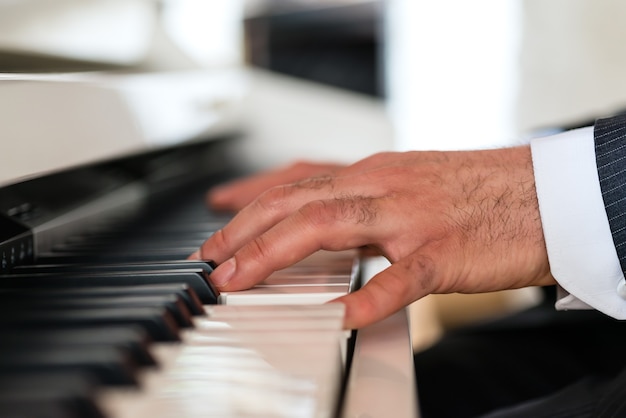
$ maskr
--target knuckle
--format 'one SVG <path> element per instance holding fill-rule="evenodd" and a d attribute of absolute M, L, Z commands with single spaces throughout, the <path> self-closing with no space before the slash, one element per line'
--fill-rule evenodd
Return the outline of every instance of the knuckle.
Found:
<path fill-rule="evenodd" d="M 332 189 L 334 185 L 335 179 L 333 176 L 327 175 L 322 175 L 308 178 L 294 183 L 294 186 L 299 188 L 316 190 L 328 187 Z"/>
<path fill-rule="evenodd" d="M 219 229 L 211 237 L 214 242 L 218 247 L 223 248 L 227 248 L 228 246 L 229 241 L 227 235 L 224 231 L 224 229 Z"/>
<path fill-rule="evenodd" d="M 286 185 L 273 187 L 265 192 L 254 201 L 255 212 L 259 211 L 272 213 L 279 212 L 285 207 L 287 199 L 293 194 L 293 187 Z"/>
<path fill-rule="evenodd" d="M 334 222 L 336 219 L 336 207 L 330 201 L 316 200 L 308 203 L 299 210 L 301 216 L 310 224 L 314 226 L 324 226 Z"/>
<path fill-rule="evenodd" d="M 223 229 L 219 229 L 212 235 L 211 239 L 215 247 L 224 250 L 231 248 L 232 244 L 230 237 L 227 231 Z"/>
<path fill-rule="evenodd" d="M 337 219 L 344 220 L 349 220 L 355 223 L 370 225 L 374 224 L 378 217 L 376 199 L 370 197 L 360 196 L 344 196 L 346 197 L 337 198 L 333 201 L 335 209 L 335 215 Z"/>
<path fill-rule="evenodd" d="M 378 286 L 377 292 L 387 295 L 388 300 L 392 300 L 398 297 L 403 297 L 409 294 L 411 280 L 412 276 L 406 273 L 406 271 L 393 269 L 387 269 L 384 276 L 384 280 L 372 282 L 372 284 Z"/>
<path fill-rule="evenodd" d="M 314 225 L 326 225 L 341 222 L 348 222 L 356 224 L 372 225 L 378 220 L 378 211 L 374 198 L 359 196 L 346 196 L 337 198 L 330 200 L 319 200 L 310 202 L 301 208 L 301 213 L 308 221 Z"/>
<path fill-rule="evenodd" d="M 246 249 L 246 260 L 252 260 L 257 263 L 261 263 L 268 258 L 271 253 L 270 247 L 266 241 L 263 236 L 259 236 L 254 239 L 247 244 Z"/>
<path fill-rule="evenodd" d="M 378 213 L 376 199 L 368 197 L 358 196 L 359 197 L 351 198 L 343 203 L 347 206 L 346 215 L 358 223 L 370 226 L 374 224 L 378 219 Z"/>

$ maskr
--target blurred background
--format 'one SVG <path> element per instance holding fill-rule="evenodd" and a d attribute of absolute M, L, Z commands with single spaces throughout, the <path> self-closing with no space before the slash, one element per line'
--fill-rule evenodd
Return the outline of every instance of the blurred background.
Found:
<path fill-rule="evenodd" d="M 243 77 L 218 79 L 210 88 L 221 92 L 215 109 L 230 100 L 243 103 L 249 139 L 244 148 L 260 169 L 301 158 L 332 159 L 349 162 L 379 150 L 436 149 L 468 149 L 521 144 L 533 136 L 590 123 L 596 118 L 621 111 L 626 105 L 625 2 L 616 0 L 305 0 L 0 0 L 0 71 L 8 81 L 28 75 L 92 71 L 107 74 L 156 74 L 192 71 L 213 74 L 237 73 Z M 470 299 L 439 298 L 437 303 L 422 301 L 415 338 L 427 345 L 443 328 L 533 303 L 535 295 L 515 293 L 515 297 L 487 295 L 489 304 L 480 296 Z M 43 110 L 29 102 L 21 104 L 23 93 L 14 93 L 0 82 L 0 109 L 7 116 L 0 129 L 0 159 L 8 164 L 7 156 L 18 153 L 20 126 L 9 135 L 6 126 L 31 120 L 34 112 L 61 112 L 64 106 L 47 105 Z M 171 114 L 176 102 L 165 94 L 159 97 Z M 111 145 L 113 140 L 99 136 L 88 145 L 95 150 L 101 141 Z M 36 136 L 31 143 L 43 148 L 44 139 Z M 127 148 L 105 148 L 109 156 Z M 186 140 L 188 136 L 173 135 L 166 140 Z M 24 113 L 15 117 L 16 106 Z M 114 122 L 114 114 L 104 115 Z M 64 130 L 57 137 L 68 136 Z"/>
<path fill-rule="evenodd" d="M 0 72 L 17 72 L 108 69 L 146 71 L 253 66 L 382 99 L 394 126 L 394 146 L 400 149 L 415 148 L 453 149 L 496 146 L 515 142 L 544 129 L 579 124 L 625 106 L 626 82 L 622 76 L 626 61 L 622 48 L 626 29 L 620 22 L 626 11 L 626 4 L 617 0 L 474 0 L 470 2 L 455 0 L 123 0 L 0 0 Z"/>

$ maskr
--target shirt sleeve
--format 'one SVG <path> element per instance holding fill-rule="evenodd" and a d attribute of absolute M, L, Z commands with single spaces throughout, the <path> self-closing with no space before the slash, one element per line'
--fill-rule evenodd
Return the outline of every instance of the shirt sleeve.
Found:
<path fill-rule="evenodd" d="M 612 237 L 601 193 L 596 165 L 592 126 L 532 140 L 531 146 L 538 201 L 551 271 L 560 287 L 556 304 L 556 309 L 595 309 L 617 319 L 626 319 L 626 285 Z"/>

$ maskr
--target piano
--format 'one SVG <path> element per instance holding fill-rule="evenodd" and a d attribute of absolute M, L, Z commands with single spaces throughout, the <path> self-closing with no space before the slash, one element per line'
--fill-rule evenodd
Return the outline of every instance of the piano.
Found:
<path fill-rule="evenodd" d="M 57 94 L 58 108 L 47 106 L 44 112 L 60 112 L 65 123 L 94 116 L 94 110 L 81 94 L 88 94 L 95 102 L 119 103 L 93 127 L 124 121 L 139 141 L 106 145 L 94 156 L 84 130 L 57 131 L 55 136 L 70 139 L 62 165 L 45 159 L 37 150 L 55 146 L 19 133 L 36 131 L 36 126 L 51 122 L 34 108 L 29 118 L 6 120 L 14 128 L 2 131 L 3 165 L 14 168 L 0 177 L 0 416 L 56 418 L 197 417 L 316 417 L 335 418 L 418 417 L 407 311 L 402 311 L 379 323 L 350 333 L 341 329 L 343 305 L 324 302 L 359 288 L 368 278 L 386 266 L 384 259 L 363 257 L 358 251 L 319 253 L 274 275 L 250 290 L 220 294 L 211 284 L 212 262 L 186 261 L 186 257 L 233 215 L 211 211 L 204 205 L 204 193 L 211 186 L 256 169 L 240 159 L 241 145 L 251 134 L 233 121 L 229 106 L 209 106 L 215 118 L 178 138 L 164 129 L 150 129 L 150 121 L 172 127 L 154 115 L 155 102 L 128 99 L 142 97 L 136 85 L 164 87 L 169 82 L 189 83 L 190 74 L 135 77 L 101 75 L 53 76 L 8 76 L 0 80 L 0 107 L 7 109 L 11 94 Z M 20 145 L 40 160 L 32 167 L 17 150 L 12 157 L 8 141 L 27 141 Z M 179 126 L 191 127 L 190 119 L 177 115 Z M 188 89 L 196 105 L 198 89 Z M 83 99 L 71 102 L 72 94 Z"/>

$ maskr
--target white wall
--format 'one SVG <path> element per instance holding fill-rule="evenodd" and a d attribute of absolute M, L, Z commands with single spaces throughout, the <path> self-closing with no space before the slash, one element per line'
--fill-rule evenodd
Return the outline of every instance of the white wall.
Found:
<path fill-rule="evenodd" d="M 397 148 L 402 149 L 442 149 L 475 148 L 514 144 L 536 130 L 569 124 L 626 107 L 626 24 L 626 1 L 612 0 L 387 0 L 388 10 L 388 68 L 389 110 L 396 129 Z"/>
<path fill-rule="evenodd" d="M 242 58 L 242 37 L 241 22 L 244 11 L 244 0 L 163 0 L 162 14 L 165 31 L 178 47 L 188 56 L 203 67 L 209 67 L 235 65 L 241 64 Z"/>
<path fill-rule="evenodd" d="M 485 0 L 388 0 L 386 32 L 387 40 L 387 85 L 390 115 L 396 127 L 397 149 L 453 149 L 497 146 L 510 143 L 513 130 L 512 109 L 514 105 L 517 75 L 515 61 L 518 51 L 519 27 L 519 1 Z"/>
<path fill-rule="evenodd" d="M 590 118 L 620 109 L 626 108 L 626 12 L 626 2 L 619 0 L 524 0 L 523 9 L 524 34 L 520 62 L 520 86 L 516 116 L 516 124 L 519 130 L 524 131 L 538 127 L 551 126 Z"/>

